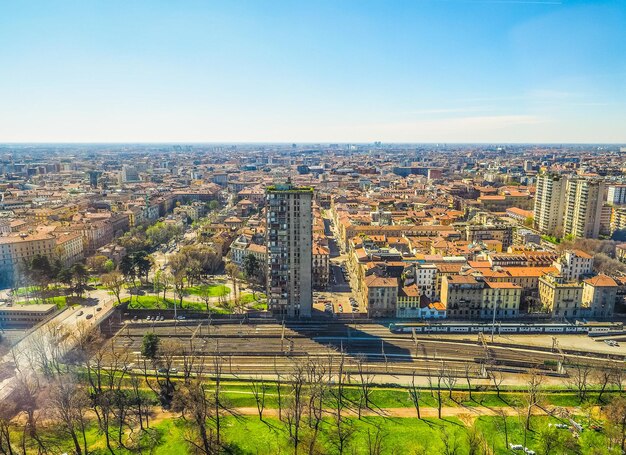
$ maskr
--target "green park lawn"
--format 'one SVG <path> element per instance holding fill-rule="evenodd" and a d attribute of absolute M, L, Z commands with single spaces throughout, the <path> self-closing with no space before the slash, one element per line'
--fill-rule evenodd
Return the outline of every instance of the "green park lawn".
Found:
<path fill-rule="evenodd" d="M 205 292 L 208 292 L 208 295 L 212 297 L 221 297 L 230 294 L 231 290 L 228 286 L 221 284 L 215 284 L 213 285 L 199 285 L 186 288 L 186 293 L 193 295 L 204 295 Z"/>
<path fill-rule="evenodd" d="M 451 400 L 447 390 L 442 390 L 442 407 L 466 407 L 470 413 L 472 408 L 480 406 L 494 408 L 513 406 L 523 406 L 524 393 L 516 392 L 502 392 L 499 398 L 495 392 L 473 392 L 471 401 L 467 392 L 454 390 Z M 372 402 L 379 408 L 413 408 L 413 403 L 406 388 L 394 388 L 374 387 L 371 393 Z M 235 382 L 224 382 L 223 389 L 225 394 L 234 407 L 252 407 L 256 406 L 250 383 Z M 579 406 L 581 403 L 575 392 L 552 392 L 543 395 L 543 402 L 550 406 Z M 268 382 L 266 386 L 266 400 L 265 404 L 267 408 L 278 408 L 276 384 Z M 437 407 L 436 391 L 431 394 L 429 390 L 421 390 L 420 405 L 426 407 Z M 359 388 L 355 386 L 345 386 L 345 394 L 347 399 L 357 403 L 359 395 Z M 595 404 L 597 393 L 589 394 L 590 403 Z M 604 393 L 603 400 L 608 400 L 615 392 Z"/>
<path fill-rule="evenodd" d="M 129 309 L 173 309 L 175 302 L 179 309 L 202 311 L 206 311 L 206 304 L 202 302 L 184 299 L 182 303 L 182 308 L 177 299 L 168 298 L 164 301 L 161 295 L 151 295 L 146 295 L 127 297 L 122 299 L 122 303 L 129 302 Z M 253 306 L 254 309 L 266 309 L 265 295 L 261 293 L 256 293 L 256 302 Z M 240 301 L 244 304 L 249 304 L 255 302 L 254 296 L 250 293 L 240 296 Z M 228 314 L 227 310 L 216 307 L 215 302 L 211 302 L 210 307 L 212 312 L 218 314 Z"/>
<path fill-rule="evenodd" d="M 187 300 L 183 300 L 181 307 L 178 299 L 167 298 L 164 302 L 162 297 L 151 295 L 145 295 L 143 296 L 136 296 L 123 298 L 122 303 L 130 301 L 128 308 L 131 309 L 173 309 L 175 305 L 179 309 L 187 310 L 206 311 L 206 306 L 203 302 L 199 302 Z M 210 306 L 210 311 L 215 314 L 228 314 L 226 310 L 212 306 Z"/>
<path fill-rule="evenodd" d="M 456 455 L 468 455 L 468 430 L 472 423 L 468 420 L 475 420 L 475 427 L 495 450 L 496 455 L 512 453 L 506 448 L 502 418 L 481 416 L 473 419 L 446 418 L 442 419 L 392 418 L 381 416 L 366 416 L 361 419 L 353 418 L 346 419 L 345 425 L 351 429 L 352 435 L 348 440 L 346 453 L 369 454 L 369 440 L 374 439 L 377 433 L 382 437 L 381 454 L 445 454 L 442 436 L 448 435 L 452 446 L 457 446 Z M 257 416 L 223 417 L 223 440 L 230 450 L 224 453 L 269 455 L 293 453 L 293 447 L 290 443 L 287 426 L 276 418 L 265 418 L 262 423 Z M 142 439 L 144 443 L 143 452 L 161 455 L 179 455 L 194 453 L 185 439 L 190 433 L 190 424 L 179 418 L 169 417 L 152 422 L 150 429 Z M 558 450 L 550 453 L 569 454 L 579 453 L 608 454 L 606 435 L 587 430 L 580 435 L 581 451 Z M 545 416 L 531 417 L 531 430 L 527 432 L 526 446 L 540 453 L 542 434 L 550 423 L 559 423 L 558 419 Z M 333 429 L 333 420 L 325 418 L 321 426 L 315 453 L 338 454 Z M 523 444 L 524 439 L 524 423 L 516 416 L 506 418 L 509 443 Z M 104 439 L 93 424 L 88 431 L 87 438 L 91 454 L 107 454 Z M 306 415 L 301 426 L 305 447 L 311 430 L 306 426 Z M 68 438 L 59 439 L 59 447 L 70 452 L 71 446 Z M 139 453 L 117 448 L 114 437 L 112 444 L 117 454 Z"/>
<path fill-rule="evenodd" d="M 549 423 L 570 423 L 559 418 L 540 415 L 531 417 L 530 430 L 524 431 L 524 415 L 518 416 L 508 406 L 522 400 L 522 393 L 505 392 L 499 398 L 495 392 L 473 392 L 474 407 L 481 403 L 488 408 L 507 408 L 511 415 L 504 417 L 472 415 L 471 402 L 454 402 L 445 395 L 444 406 L 462 408 L 456 417 L 446 416 L 442 419 L 426 418 L 419 420 L 415 417 L 407 390 L 403 388 L 374 386 L 371 396 L 374 410 L 378 410 L 379 415 L 368 415 L 360 419 L 353 416 L 345 419 L 352 433 L 345 454 L 369 454 L 369 440 L 380 434 L 382 442 L 380 455 L 409 454 L 413 455 L 446 453 L 442 437 L 447 436 L 452 446 L 457 445 L 456 455 L 469 455 L 468 436 L 472 431 L 478 431 L 497 455 L 513 453 L 506 447 L 504 427 L 506 422 L 509 443 L 523 444 L 539 454 L 545 453 L 543 447 L 546 437 L 573 441 L 568 430 L 549 429 L 554 433 L 546 436 Z M 225 411 L 222 421 L 222 438 L 228 449 L 223 453 L 268 455 L 294 453 L 289 437 L 287 425 L 276 418 L 277 401 L 276 384 L 267 382 L 264 422 L 255 414 L 238 415 L 232 416 Z M 149 430 L 143 434 L 141 452 L 162 455 L 194 453 L 186 439 L 192 433 L 190 423 L 174 414 L 157 414 L 152 416 Z M 578 440 L 579 448 L 556 447 L 549 454 L 613 455 L 608 448 L 607 435 L 603 432 L 596 432 L 588 428 L 591 424 L 602 423 L 582 417 L 581 412 L 574 419 L 586 427 Z M 233 408 L 256 408 L 250 382 L 225 380 L 222 385 L 224 403 Z M 323 420 L 314 454 L 337 454 L 333 421 L 329 414 Z M 89 427 L 87 437 L 90 453 L 96 455 L 109 453 L 105 446 L 105 441 L 94 420 Z M 543 402 L 548 405 L 576 406 L 581 404 L 573 392 L 548 391 Z M 59 453 L 71 453 L 71 440 L 57 429 L 49 428 L 45 436 L 58 444 Z M 421 390 L 421 408 L 436 408 L 436 400 L 428 390 Z M 350 385 L 346 387 L 346 402 L 357 400 L 358 386 Z M 393 408 L 407 408 L 409 412 L 401 417 L 386 416 L 385 411 Z M 113 429 L 112 445 L 116 454 L 141 453 L 137 450 L 119 449 Z M 311 433 L 307 425 L 308 413 L 302 418 L 303 447 Z M 213 390 L 209 382 L 206 392 L 210 394 Z M 594 405 L 597 392 L 590 395 Z M 137 443 L 126 440 L 128 447 Z M 34 448 L 26 453 L 37 453 Z M 308 447 L 301 453 L 309 453 Z"/>

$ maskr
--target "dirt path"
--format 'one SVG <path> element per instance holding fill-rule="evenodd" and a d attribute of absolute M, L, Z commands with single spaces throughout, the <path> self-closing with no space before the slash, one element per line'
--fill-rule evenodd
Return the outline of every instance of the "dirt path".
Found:
<path fill-rule="evenodd" d="M 481 406 L 470 407 L 458 406 L 447 406 L 442 408 L 441 412 L 442 418 L 451 417 L 455 417 L 467 424 L 471 424 L 477 417 L 484 416 L 494 416 L 503 414 L 507 416 L 515 416 L 519 415 L 517 409 L 509 407 L 502 407 L 492 408 Z M 416 409 L 408 406 L 403 408 L 391 408 L 362 410 L 362 416 L 376 416 L 390 418 L 417 418 Z M 166 419 L 177 418 L 180 414 L 167 411 L 159 410 L 154 413 L 151 421 L 155 423 Z M 258 416 L 258 411 L 256 407 L 239 407 L 232 411 L 236 414 L 247 416 Z M 421 418 L 438 418 L 438 411 L 436 407 L 421 407 L 420 412 Z M 532 415 L 548 415 L 556 411 L 557 407 L 553 407 L 548 409 L 542 409 L 538 407 L 534 407 L 532 411 Z M 278 418 L 279 413 L 277 408 L 266 408 L 263 412 L 263 417 L 274 418 Z M 568 411 L 573 414 L 580 410 L 575 407 L 559 407 L 559 409 Z M 346 415 L 354 416 L 358 415 L 355 410 L 346 411 Z M 326 410 L 330 414 L 331 410 Z"/>

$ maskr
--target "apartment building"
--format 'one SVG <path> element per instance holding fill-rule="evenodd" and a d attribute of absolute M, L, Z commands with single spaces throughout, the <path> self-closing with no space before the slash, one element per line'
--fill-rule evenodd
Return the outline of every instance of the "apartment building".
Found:
<path fill-rule="evenodd" d="M 605 185 L 602 181 L 585 178 L 576 178 L 568 180 L 566 187 L 565 209 L 563 221 L 563 233 L 565 236 L 569 235 L 578 238 L 597 238 L 600 232 L 603 212 L 605 189 Z"/>
<path fill-rule="evenodd" d="M 548 274 L 539 278 L 539 297 L 543 308 L 550 313 L 555 318 L 573 318 L 581 316 L 581 309 L 583 285 L 581 283 L 568 281 L 559 275 Z"/>
<path fill-rule="evenodd" d="M 607 202 L 612 205 L 617 205 L 626 204 L 626 184 L 610 184 L 607 188 Z"/>
<path fill-rule="evenodd" d="M 545 234 L 557 234 L 561 231 L 563 223 L 563 208 L 565 201 L 567 181 L 566 177 L 556 174 L 542 174 L 537 177 L 534 211 L 534 221 L 536 229 Z"/>
<path fill-rule="evenodd" d="M 485 285 L 482 291 L 481 314 L 480 318 L 493 318 L 495 309 L 495 318 L 502 319 L 515 318 L 519 316 L 519 309 L 522 293 L 522 287 L 509 282 L 496 282 L 484 281 Z"/>
<path fill-rule="evenodd" d="M 583 281 L 582 302 L 582 309 L 585 313 L 586 317 L 600 319 L 609 318 L 613 316 L 619 286 L 614 279 L 604 274 L 601 274 Z"/>
<path fill-rule="evenodd" d="M 559 275 L 561 275 L 565 281 L 576 281 L 581 279 L 581 277 L 587 276 L 593 274 L 593 257 L 589 254 L 580 250 L 567 250 L 552 264 L 557 270 Z"/>
<path fill-rule="evenodd" d="M 394 317 L 396 313 L 396 309 L 398 294 L 398 279 L 389 277 L 382 277 L 374 275 L 365 276 L 363 297 L 365 306 L 369 317 L 377 318 L 384 317 Z"/>
<path fill-rule="evenodd" d="M 436 285 L 437 281 L 437 266 L 434 264 L 414 264 L 414 275 L 415 283 L 421 294 L 433 299 L 437 293 Z"/>
<path fill-rule="evenodd" d="M 466 236 L 466 240 L 471 243 L 477 243 L 489 240 L 496 240 L 502 243 L 502 249 L 506 249 L 513 244 L 512 227 L 504 224 L 494 224 L 492 225 L 467 225 L 465 230 Z"/>
<path fill-rule="evenodd" d="M 312 253 L 313 261 L 312 269 L 313 277 L 313 287 L 316 289 L 322 290 L 327 288 L 329 283 L 330 265 L 330 250 L 326 246 L 318 244 L 314 244 Z"/>
<path fill-rule="evenodd" d="M 266 189 L 267 213 L 267 233 L 266 242 L 268 253 L 268 280 L 267 285 L 268 309 L 272 312 L 290 317 L 310 317 L 312 309 L 312 206 L 313 192 L 312 188 L 295 186 L 289 183 L 271 186 Z"/>
<path fill-rule="evenodd" d="M 484 281 L 471 275 L 445 275 L 442 277 L 441 300 L 446 309 L 448 319 L 477 319 L 481 317 L 482 307 L 482 292 L 484 285 Z"/>
<path fill-rule="evenodd" d="M 18 279 L 26 263 L 34 257 L 38 255 L 46 256 L 52 259 L 56 253 L 56 237 L 49 233 L 28 233 L 22 232 L 16 234 L 0 237 L 0 287 L 8 287 L 13 285 L 16 279 Z"/>

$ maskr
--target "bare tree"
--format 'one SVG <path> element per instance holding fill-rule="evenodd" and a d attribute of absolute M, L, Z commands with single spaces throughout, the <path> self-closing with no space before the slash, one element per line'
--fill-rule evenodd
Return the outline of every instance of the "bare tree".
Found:
<path fill-rule="evenodd" d="M 345 354 L 341 351 L 337 374 L 337 386 L 331 389 L 333 412 L 332 410 L 333 426 L 333 430 L 330 438 L 331 442 L 336 449 L 339 455 L 343 455 L 348 448 L 350 440 L 354 433 L 354 427 L 348 418 L 346 418 L 345 413 L 347 406 L 347 401 L 345 396 L 344 383 Z"/>
<path fill-rule="evenodd" d="M 620 447 L 622 451 L 626 450 L 626 397 L 620 396 L 613 399 L 609 405 L 605 409 L 605 413 L 610 429 L 607 433 L 612 440 L 612 445 Z"/>
<path fill-rule="evenodd" d="M 492 369 L 489 371 L 489 375 L 496 389 L 497 393 L 497 397 L 500 398 L 501 386 L 502 383 L 504 379 L 504 376 L 502 372 L 503 371 Z"/>
<path fill-rule="evenodd" d="M 176 402 L 183 412 L 183 415 L 187 415 L 191 424 L 189 432 L 185 434 L 185 440 L 194 448 L 196 453 L 206 454 L 207 455 L 216 453 L 219 446 L 214 431 L 209 425 L 214 404 L 208 397 L 203 380 L 199 378 L 194 378 L 184 384 L 177 393 L 176 398 Z"/>
<path fill-rule="evenodd" d="M 592 378 L 600 387 L 597 400 L 598 402 L 602 402 L 602 397 L 607 387 L 610 383 L 612 379 L 612 373 L 611 369 L 603 368 L 596 371 Z"/>
<path fill-rule="evenodd" d="M 131 403 L 133 413 L 136 417 L 142 431 L 149 428 L 149 421 L 151 406 L 151 402 L 142 392 L 143 386 L 140 375 L 130 375 L 130 384 L 129 399 Z"/>
<path fill-rule="evenodd" d="M 527 383 L 527 388 L 525 396 L 525 406 L 526 410 L 525 414 L 524 433 L 524 445 L 526 445 L 527 433 L 530 429 L 530 426 L 532 411 L 535 406 L 540 406 L 542 398 L 542 387 L 544 379 L 535 368 L 530 371 L 529 379 Z"/>
<path fill-rule="evenodd" d="M 611 368 L 611 374 L 612 378 L 611 381 L 612 385 L 614 385 L 620 393 L 623 391 L 624 373 L 624 371 L 620 365 L 617 365 Z"/>
<path fill-rule="evenodd" d="M 12 417 L 16 411 L 14 403 L 4 402 L 6 403 L 0 403 L 0 454 L 5 455 L 15 455 L 17 450 L 15 447 L 14 438 L 15 433 L 13 427 Z"/>
<path fill-rule="evenodd" d="M 371 409 L 372 405 L 371 399 L 372 387 L 374 380 L 374 375 L 368 371 L 365 365 L 365 357 L 361 355 L 356 358 L 357 368 L 360 382 L 359 387 L 358 414 L 358 418 L 361 419 L 363 409 Z"/>
<path fill-rule="evenodd" d="M 292 368 L 289 379 L 291 391 L 290 392 L 289 404 L 286 410 L 285 416 L 290 439 L 294 449 L 294 454 L 298 454 L 298 447 L 301 441 L 301 426 L 305 405 L 304 388 L 306 381 L 305 367 L 298 362 L 295 362 Z"/>
<path fill-rule="evenodd" d="M 386 435 L 379 424 L 374 424 L 376 430 L 374 431 L 370 428 L 368 428 L 367 435 L 368 455 L 381 455 L 383 452 L 383 444 Z"/>
<path fill-rule="evenodd" d="M 420 406 L 421 390 L 416 386 L 415 381 L 415 369 L 412 373 L 411 385 L 409 389 L 409 394 L 412 402 L 416 410 L 418 420 L 421 419 Z"/>
<path fill-rule="evenodd" d="M 468 455 L 485 455 L 490 453 L 489 445 L 486 439 L 483 434 L 474 422 L 474 424 L 466 430 L 467 445 Z"/>
<path fill-rule="evenodd" d="M 58 378 L 51 382 L 50 393 L 48 397 L 53 416 L 59 424 L 59 428 L 70 437 L 74 445 L 74 449 L 77 454 L 88 453 L 86 434 L 87 420 L 86 414 L 89 406 L 89 398 L 84 388 L 77 383 L 73 377 L 68 375 Z"/>
<path fill-rule="evenodd" d="M 576 389 L 579 400 L 583 402 L 587 396 L 592 370 L 590 366 L 586 364 L 577 363 L 575 364 L 569 364 L 567 369 L 569 374 L 569 384 Z"/>
<path fill-rule="evenodd" d="M 505 439 L 505 447 L 509 447 L 509 442 L 508 435 L 509 437 L 508 428 L 508 417 L 505 410 L 500 407 L 496 409 L 495 413 L 496 415 L 496 425 L 499 430 L 504 433 Z"/>
<path fill-rule="evenodd" d="M 467 383 L 469 396 L 469 400 L 471 401 L 473 400 L 472 395 L 472 390 L 471 377 L 474 371 L 472 365 L 468 362 L 469 363 L 465 363 L 464 369 L 465 377 Z"/>
<path fill-rule="evenodd" d="M 449 395 L 449 399 L 453 399 L 452 393 L 457 381 L 457 377 L 455 375 L 453 370 L 449 366 L 444 363 L 442 366 L 444 374 L 443 379 L 445 384 L 448 389 Z"/>
<path fill-rule="evenodd" d="M 124 379 L 126 375 L 128 360 L 127 352 L 116 351 L 113 340 L 97 351 L 91 359 L 86 362 L 87 378 L 90 387 L 91 407 L 96 415 L 100 431 L 105 437 L 106 447 L 113 455 L 115 452 L 111 444 L 111 429 L 115 422 L 116 400 L 121 392 Z"/>
<path fill-rule="evenodd" d="M 309 437 L 309 454 L 314 455 L 323 417 L 324 407 L 324 402 L 327 392 L 326 371 L 326 367 L 321 359 L 314 358 L 309 360 L 307 364 L 307 375 L 310 386 L 310 390 L 308 407 L 309 411 L 309 427 L 311 430 Z"/>
<path fill-rule="evenodd" d="M 431 397 L 434 398 L 435 396 L 434 394 L 433 377 L 431 373 L 431 371 L 429 367 L 427 367 L 427 374 L 426 378 L 427 378 L 428 387 Z"/>
<path fill-rule="evenodd" d="M 450 429 L 444 427 L 441 431 L 439 436 L 442 442 L 444 447 L 443 454 L 446 455 L 456 455 L 459 453 L 460 449 L 456 436 Z"/>
<path fill-rule="evenodd" d="M 437 398 L 438 414 L 438 418 L 441 419 L 442 417 L 442 398 L 441 389 L 442 381 L 445 375 L 443 363 L 440 368 L 437 370 L 436 377 L 437 392 L 436 396 Z"/>
<path fill-rule="evenodd" d="M 259 416 L 260 421 L 263 421 L 263 412 L 265 407 L 266 385 L 264 379 L 259 379 L 261 380 L 252 381 L 251 385 L 251 389 L 254 396 Z"/>
<path fill-rule="evenodd" d="M 119 271 L 114 270 L 101 276 L 101 282 L 103 286 L 115 296 L 119 306 L 121 303 L 121 294 L 125 282 L 124 277 Z"/>

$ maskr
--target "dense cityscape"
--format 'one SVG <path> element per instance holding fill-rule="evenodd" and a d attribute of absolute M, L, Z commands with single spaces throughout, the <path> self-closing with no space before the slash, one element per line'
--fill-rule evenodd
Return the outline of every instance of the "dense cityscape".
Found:
<path fill-rule="evenodd" d="M 626 12 L 625 0 L 227 0 L 8 0 L 0 1 L 0 455 L 626 455 Z"/>
<path fill-rule="evenodd" d="M 626 312 L 626 181 L 622 176 L 626 147 L 612 146 L 371 144 L 5 145 L 0 148 L 0 199 L 2 382 L 3 415 L 0 454 L 20 445 L 27 452 L 61 447 L 32 405 L 49 393 L 63 423 L 54 424 L 75 438 L 75 453 L 154 450 L 160 443 L 148 438 L 149 415 L 182 412 L 196 436 L 188 440 L 201 453 L 237 453 L 220 427 L 220 419 L 257 412 L 263 422 L 265 401 L 284 392 L 286 402 L 269 405 L 266 413 L 284 422 L 293 451 L 350 453 L 349 445 L 363 444 L 380 454 L 391 430 L 379 421 L 359 437 L 353 416 L 394 416 L 404 405 L 374 404 L 378 386 L 396 387 L 396 399 L 428 416 L 456 415 L 479 395 L 505 394 L 520 403 L 501 410 L 504 421 L 525 412 L 524 441 L 489 441 L 475 423 L 467 432 L 478 453 L 502 453 L 520 445 L 527 453 L 555 442 L 553 453 L 587 444 L 616 446 L 608 429 L 623 416 L 622 400 L 603 401 L 622 391 L 624 370 L 623 323 Z M 84 404 L 67 402 L 84 387 L 78 379 L 60 385 L 74 367 L 87 372 L 89 388 Z M 575 410 L 544 394 L 556 387 L 563 403 L 581 403 L 597 414 L 604 401 L 608 415 L 589 414 L 585 425 Z M 466 447 L 460 436 L 444 425 L 437 433 L 443 451 Z M 531 417 L 544 412 L 569 431 L 533 430 Z M 98 443 L 87 444 L 88 412 L 79 407 L 90 406 L 97 416 Z M 198 410 L 198 386 L 216 388 L 212 403 Z M 478 401 L 475 412 L 500 429 L 497 417 L 488 417 Z M 23 411 L 29 423 L 20 437 L 17 420 Z M 123 394 L 126 404 L 112 403 L 107 393 Z M 147 434 L 140 440 L 131 438 L 138 425 Z M 282 442 L 274 442 L 267 454 L 280 449 Z M 50 384 L 32 383 L 41 374 Z"/>

